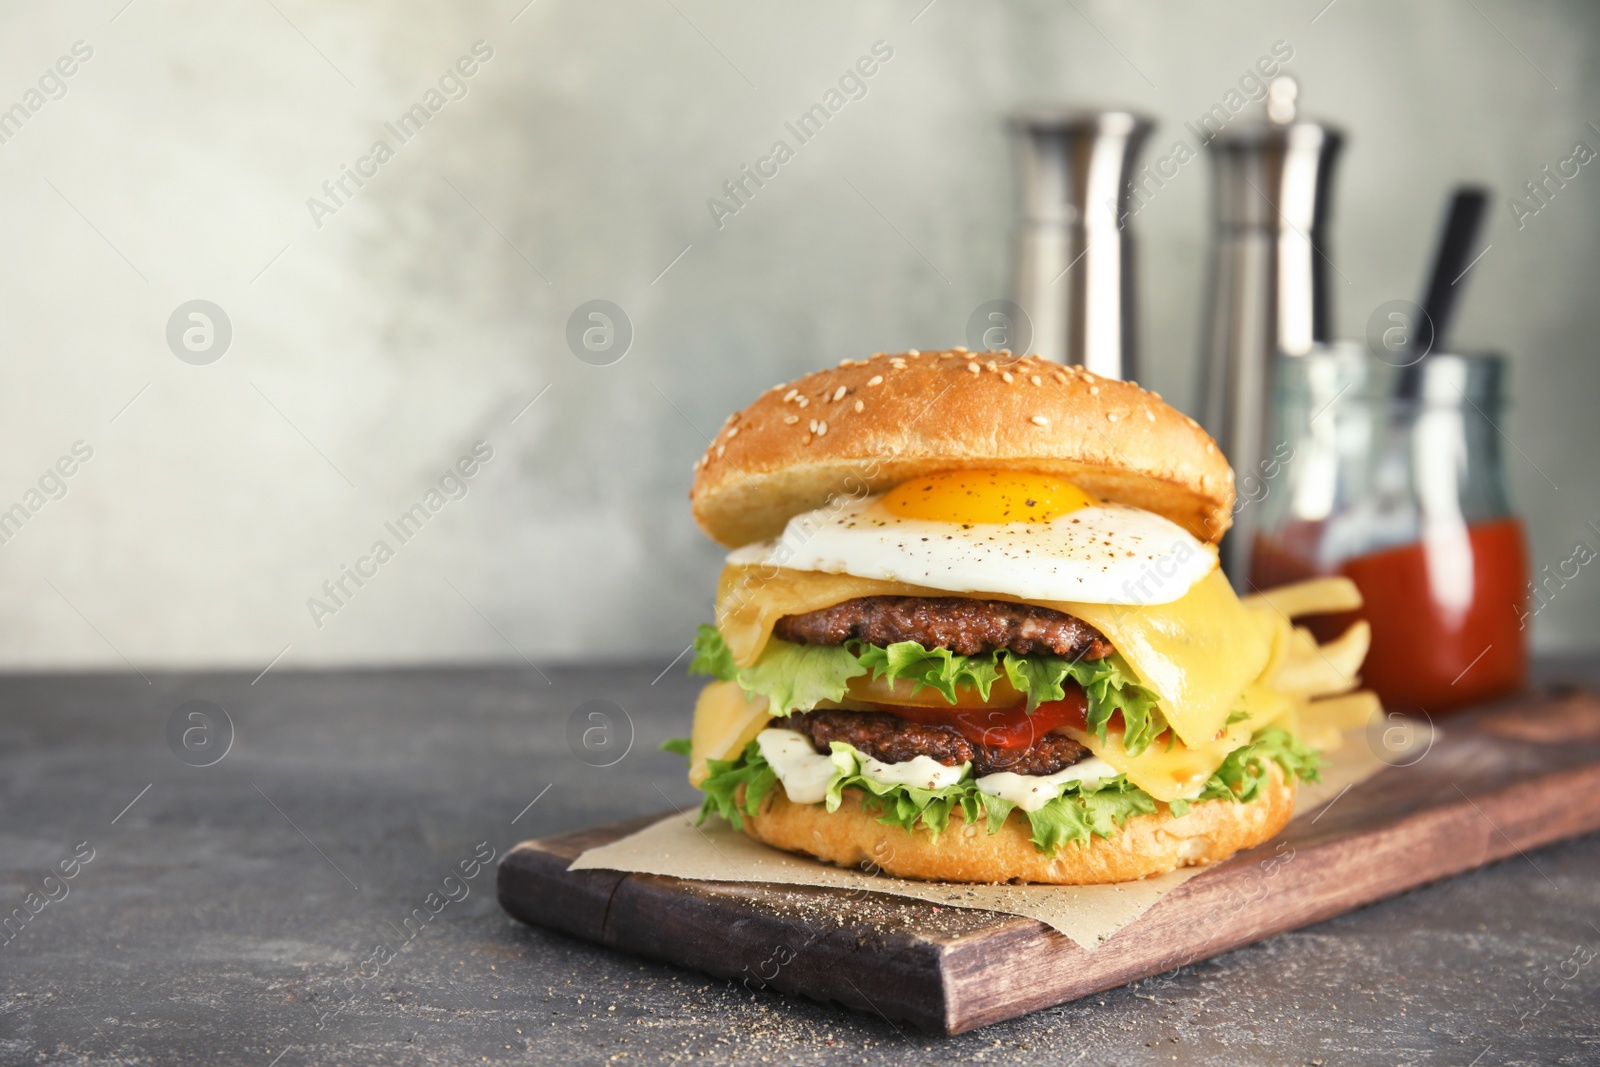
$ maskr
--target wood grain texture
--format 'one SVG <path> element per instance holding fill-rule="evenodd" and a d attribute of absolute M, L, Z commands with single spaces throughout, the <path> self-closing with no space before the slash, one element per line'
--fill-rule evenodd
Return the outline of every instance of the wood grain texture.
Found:
<path fill-rule="evenodd" d="M 500 903 L 516 918 L 650 958 L 867 1012 L 934 1031 L 957 1033 L 1071 1000 L 1304 926 L 1454 874 L 1600 828 L 1600 698 L 1583 692 L 1528 697 L 1446 720 L 1434 745 L 1416 763 L 1390 767 L 1277 837 L 1188 881 L 1091 954 L 1039 921 L 848 890 L 689 881 L 649 875 L 565 870 L 581 851 L 635 832 L 659 816 L 521 844 L 504 858 L 499 873 Z"/>

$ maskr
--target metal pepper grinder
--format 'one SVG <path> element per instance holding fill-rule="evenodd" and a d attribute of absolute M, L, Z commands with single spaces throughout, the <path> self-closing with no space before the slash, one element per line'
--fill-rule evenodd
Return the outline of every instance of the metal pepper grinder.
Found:
<path fill-rule="evenodd" d="M 1332 170 L 1344 138 L 1337 128 L 1296 118 L 1294 80 L 1280 77 L 1268 86 L 1267 122 L 1194 130 L 1208 146 L 1215 170 L 1214 227 L 1208 322 L 1204 338 L 1201 389 L 1202 421 L 1241 478 L 1254 473 L 1267 452 L 1266 431 L 1273 386 L 1273 363 L 1280 356 L 1304 355 L 1331 336 L 1327 275 L 1332 270 L 1326 233 L 1330 212 Z M 1254 517 L 1239 511 L 1222 551 L 1224 568 L 1236 584 L 1245 580 Z"/>
<path fill-rule="evenodd" d="M 1134 167 L 1143 142 L 1154 125 L 1149 119 L 1124 111 L 1029 112 L 1012 119 L 1022 148 L 1023 217 L 1018 242 L 1015 300 L 1032 321 L 1033 351 L 1049 360 L 1080 365 L 1095 374 L 1116 379 L 1134 379 L 1136 371 L 1134 248 L 1127 222 Z"/>

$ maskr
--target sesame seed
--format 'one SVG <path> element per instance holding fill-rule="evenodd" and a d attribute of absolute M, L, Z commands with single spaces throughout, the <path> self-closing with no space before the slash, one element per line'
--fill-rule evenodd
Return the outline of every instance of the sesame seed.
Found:
<path fill-rule="evenodd" d="M 985 366 L 988 371 L 993 372 L 997 370 L 997 366 L 996 362 L 991 360 L 991 361 L 986 362 Z"/>
<path fill-rule="evenodd" d="M 1109 412 L 1107 415 L 1108 421 L 1114 423 L 1118 421 L 1120 417 L 1116 412 Z"/>
<path fill-rule="evenodd" d="M 1012 383 L 1014 380 L 1013 376 L 1008 372 L 1002 372 L 1002 380 L 1008 384 Z"/>
<path fill-rule="evenodd" d="M 855 401 L 854 407 L 854 411 L 858 413 L 862 412 L 864 409 L 864 401 L 859 399 Z"/>
<path fill-rule="evenodd" d="M 1035 386 L 1042 386 L 1042 379 L 1040 375 L 1034 373 L 1029 380 Z"/>
<path fill-rule="evenodd" d="M 882 375 L 875 375 L 867 381 L 867 386 L 872 387 L 880 385 L 884 380 Z"/>
<path fill-rule="evenodd" d="M 956 353 L 966 354 L 969 350 L 963 346 L 958 346 L 951 350 Z"/>
<path fill-rule="evenodd" d="M 716 449 L 716 454 L 719 458 L 724 455 L 725 449 L 725 445 L 718 445 Z"/>
<path fill-rule="evenodd" d="M 817 424 L 816 433 L 818 437 L 825 435 L 827 431 L 827 422 L 822 421 Z"/>
<path fill-rule="evenodd" d="M 1150 396 L 1157 400 L 1161 400 L 1162 398 L 1160 393 L 1154 391 L 1150 391 Z"/>
<path fill-rule="evenodd" d="M 840 368 L 853 366 L 856 362 L 852 359 L 847 358 L 842 360 L 838 365 Z"/>
<path fill-rule="evenodd" d="M 1030 420 L 1033 424 L 1041 427 L 1049 425 L 1049 420 L 1046 416 L 1036 414 L 1031 417 Z"/>
<path fill-rule="evenodd" d="M 791 388 L 782 398 L 785 403 L 792 401 L 798 396 L 798 389 Z"/>
<path fill-rule="evenodd" d="M 1091 395 L 1099 395 L 1099 390 L 1097 386 L 1091 386 L 1089 391 Z"/>
<path fill-rule="evenodd" d="M 966 370 L 975 374 L 980 373 L 980 365 L 974 361 L 970 361 L 967 365 Z"/>
<path fill-rule="evenodd" d="M 909 349 L 906 354 L 910 356 L 915 357 L 920 356 L 920 350 L 916 349 Z"/>
<path fill-rule="evenodd" d="M 791 415 L 784 418 L 784 423 L 788 425 L 793 425 L 799 421 L 799 416 L 795 415 Z"/>
<path fill-rule="evenodd" d="M 1145 413 L 1147 420 L 1152 422 L 1156 421 L 1156 417 L 1153 411 L 1147 409 Z"/>
<path fill-rule="evenodd" d="M 728 430 L 726 437 L 730 439 L 738 434 L 739 429 L 736 425 Z"/>
<path fill-rule="evenodd" d="M 939 359 L 952 359 L 956 357 L 957 353 L 953 350 L 940 353 Z"/>
<path fill-rule="evenodd" d="M 809 405 L 809 399 L 803 396 L 801 396 L 796 399 L 797 406 L 803 409 Z"/>
<path fill-rule="evenodd" d="M 810 432 L 815 433 L 817 432 L 818 423 L 816 419 L 811 419 L 808 424 Z"/>
<path fill-rule="evenodd" d="M 1093 375 L 1086 371 L 1082 371 L 1082 376 L 1085 381 L 1092 384 L 1096 381 Z"/>
<path fill-rule="evenodd" d="M 1060 372 L 1058 372 L 1053 376 L 1058 384 L 1065 384 L 1067 381 L 1067 374 Z"/>
<path fill-rule="evenodd" d="M 844 386 L 839 386 L 833 395 L 832 400 L 836 402 L 844 397 L 847 392 L 847 388 Z"/>

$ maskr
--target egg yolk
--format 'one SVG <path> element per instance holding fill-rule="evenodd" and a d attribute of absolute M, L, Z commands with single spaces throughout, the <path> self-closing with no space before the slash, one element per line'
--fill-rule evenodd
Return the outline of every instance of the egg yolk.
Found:
<path fill-rule="evenodd" d="M 942 472 L 905 482 L 886 493 L 880 502 L 890 513 L 903 518 L 970 524 L 987 523 L 1046 522 L 1099 501 L 1073 484 L 1056 476 L 1022 471 L 977 471 Z"/>

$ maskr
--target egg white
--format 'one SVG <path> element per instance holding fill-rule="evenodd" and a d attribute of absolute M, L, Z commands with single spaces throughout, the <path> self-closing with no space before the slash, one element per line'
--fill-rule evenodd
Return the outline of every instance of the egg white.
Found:
<path fill-rule="evenodd" d="M 959 523 L 903 518 L 890 512 L 876 497 L 857 499 L 842 497 L 820 509 L 793 517 L 780 538 L 744 547 L 729 556 L 729 563 L 759 564 L 901 582 L 954 592 L 1004 594 L 1032 601 L 1060 601 L 1120 605 L 1155 605 L 1176 601 L 1217 566 L 1216 552 L 1173 522 L 1150 512 L 1122 505 L 1102 504 L 1077 509 L 1048 522 L 991 524 Z"/>

